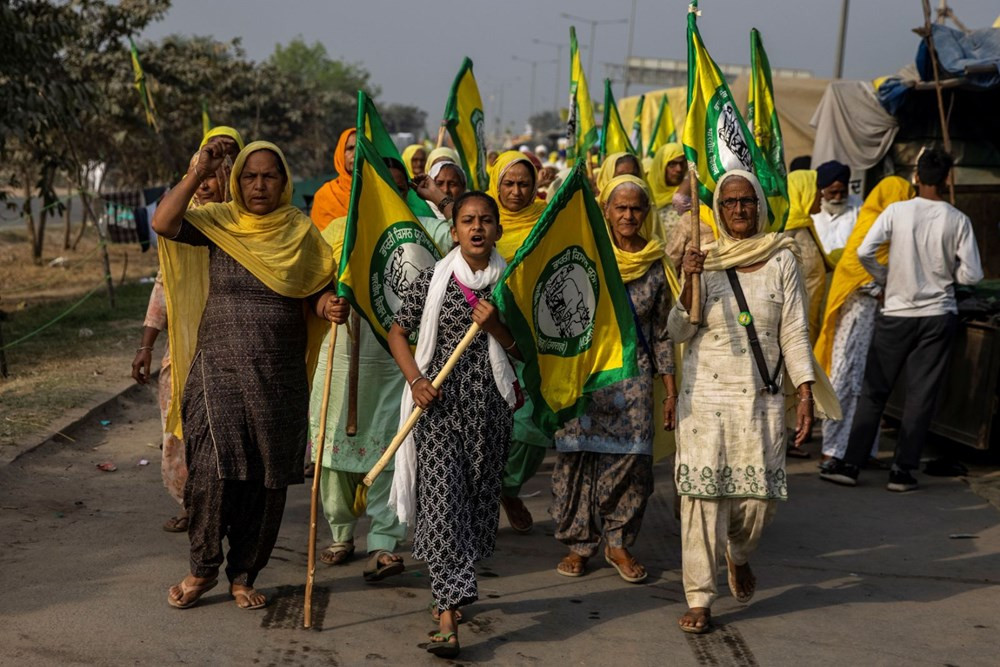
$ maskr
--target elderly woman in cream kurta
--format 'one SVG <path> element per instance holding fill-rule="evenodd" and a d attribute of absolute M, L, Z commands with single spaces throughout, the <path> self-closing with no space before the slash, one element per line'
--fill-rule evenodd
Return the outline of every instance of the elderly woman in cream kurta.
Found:
<path fill-rule="evenodd" d="M 812 383 L 816 380 L 808 333 L 807 310 L 794 242 L 764 231 L 767 221 L 766 199 L 756 178 L 746 171 L 726 172 L 716 186 L 714 212 L 721 239 L 701 252 L 689 246 L 683 260 L 685 285 L 669 319 L 669 334 L 676 343 L 690 343 L 683 361 L 683 382 L 678 405 L 676 483 L 681 500 L 683 582 L 689 609 L 678 622 L 684 632 L 701 633 L 711 629 L 710 607 L 717 596 L 716 571 L 720 555 L 726 554 L 730 590 L 740 602 L 749 602 L 757 584 L 747 561 L 761 537 L 762 528 L 775 512 L 775 501 L 787 499 L 785 464 L 785 398 L 781 392 L 769 393 L 755 360 L 746 325 L 752 320 L 770 377 L 780 388 L 785 372 L 797 390 L 796 442 L 801 442 L 811 430 L 813 419 Z M 692 300 L 691 282 L 701 277 L 702 322 L 692 325 L 688 314 Z M 748 304 L 749 316 L 739 307 L 726 270 L 733 268 Z"/>

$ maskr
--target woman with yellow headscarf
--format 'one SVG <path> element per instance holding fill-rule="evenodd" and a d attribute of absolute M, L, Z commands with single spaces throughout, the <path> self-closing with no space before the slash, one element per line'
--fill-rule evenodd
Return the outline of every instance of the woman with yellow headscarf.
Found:
<path fill-rule="evenodd" d="M 426 173 L 425 167 L 428 160 L 427 153 L 422 144 L 411 144 L 403 150 L 401 157 L 410 179 Z"/>
<path fill-rule="evenodd" d="M 597 196 L 599 200 L 602 192 L 615 177 L 623 175 L 631 175 L 642 180 L 645 176 L 640 160 L 635 156 L 626 152 L 616 152 L 606 156 L 598 171 L 596 179 Z"/>
<path fill-rule="evenodd" d="M 655 432 L 674 428 L 677 391 L 674 379 L 674 349 L 666 330 L 672 299 L 663 260 L 663 245 L 650 236 L 652 203 L 646 182 L 632 175 L 621 175 L 607 182 L 601 192 L 601 202 L 616 257 L 634 314 L 640 342 L 636 350 L 639 375 L 593 393 L 585 414 L 566 423 L 554 436 L 558 456 L 553 472 L 553 513 L 556 539 L 569 546 L 569 552 L 557 566 L 557 573 L 574 578 L 585 574 L 587 561 L 596 555 L 601 541 L 605 540 L 604 558 L 626 582 L 637 583 L 647 579 L 646 569 L 628 552 L 638 535 L 647 502 L 653 487 L 653 449 Z M 658 375 L 666 394 L 660 407 L 654 405 L 654 384 Z"/>
<path fill-rule="evenodd" d="M 347 215 L 353 179 L 354 155 L 356 143 L 356 128 L 350 128 L 341 132 L 334 154 L 334 166 L 337 176 L 320 187 L 314 195 L 310 211 L 310 217 L 317 228 L 322 232 L 333 220 Z"/>
<path fill-rule="evenodd" d="M 487 193 L 498 203 L 502 235 L 496 244 L 497 252 L 509 263 L 538 220 L 546 206 L 544 202 L 537 199 L 537 172 L 530 160 L 520 151 L 507 151 L 501 154 L 489 169 L 489 184 Z M 538 471 L 552 440 L 538 429 L 530 417 L 532 410 L 530 399 L 526 396 L 524 405 L 516 413 L 511 445 L 503 481 L 501 504 L 514 531 L 527 534 L 533 524 L 532 516 L 518 496 L 523 484 Z M 516 362 L 515 369 L 520 374 L 523 366 Z"/>
<path fill-rule="evenodd" d="M 817 172 L 813 170 L 798 170 L 788 173 L 789 212 L 784 230 L 786 238 L 790 238 L 797 244 L 801 265 L 801 270 L 808 301 L 810 342 L 815 343 L 819 335 L 823 309 L 823 301 L 826 289 L 826 274 L 828 269 L 832 269 L 833 264 L 826 256 L 814 226 L 812 215 L 820 211 L 820 195 L 817 185 Z"/>
<path fill-rule="evenodd" d="M 827 299 L 821 332 L 815 346 L 815 356 L 830 375 L 831 382 L 843 408 L 844 420 L 837 422 L 824 421 L 822 447 L 824 462 L 844 457 L 855 412 L 862 388 L 868 352 L 874 330 L 880 288 L 858 260 L 857 250 L 876 219 L 890 204 L 914 198 L 915 190 L 911 184 L 898 176 L 888 176 L 878 183 L 868 196 L 859 212 L 857 221 L 834 272 Z M 880 249 L 877 257 L 881 263 L 888 263 L 888 245 Z M 872 458 L 878 453 L 878 441 L 872 443 Z"/>
<path fill-rule="evenodd" d="M 329 321 L 345 321 L 350 308 L 329 289 L 335 271 L 332 250 L 309 219 L 291 204 L 292 177 L 280 148 L 268 142 L 253 142 L 237 155 L 230 178 L 232 201 L 188 208 L 201 182 L 216 171 L 226 157 L 221 138 L 207 143 L 183 180 L 166 194 L 154 214 L 153 227 L 166 245 L 182 244 L 205 248 L 201 269 L 172 262 L 172 252 L 164 253 L 163 275 L 166 289 L 170 342 L 175 361 L 173 396 L 182 417 L 174 426 L 185 439 L 189 472 L 184 497 L 189 514 L 190 574 L 168 591 L 168 604 L 178 608 L 192 607 L 205 592 L 215 586 L 224 560 L 230 593 L 242 610 L 264 607 L 267 599 L 254 589 L 254 581 L 270 556 L 279 530 L 288 484 L 302 483 L 309 394 L 309 370 Z M 227 536 L 230 548 L 225 558 L 221 542 Z M 206 275 L 207 294 L 196 289 Z"/>

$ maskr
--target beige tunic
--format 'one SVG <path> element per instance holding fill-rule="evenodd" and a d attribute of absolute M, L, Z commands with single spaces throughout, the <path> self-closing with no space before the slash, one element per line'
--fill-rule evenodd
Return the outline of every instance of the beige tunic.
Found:
<path fill-rule="evenodd" d="M 691 326 L 687 312 L 678 303 L 671 312 L 667 330 L 676 343 L 690 342 L 683 360 L 683 381 L 678 406 L 676 483 L 679 494 L 699 498 L 741 498 L 786 499 L 784 396 L 762 393 L 763 382 L 756 367 L 745 330 L 737 321 L 740 311 L 725 271 L 710 271 L 702 274 L 703 324 Z M 806 305 L 802 281 L 794 255 L 787 249 L 779 251 L 758 271 L 738 274 L 770 372 L 774 373 L 780 354 L 784 354 L 784 367 L 794 385 L 815 381 L 808 335 Z"/>

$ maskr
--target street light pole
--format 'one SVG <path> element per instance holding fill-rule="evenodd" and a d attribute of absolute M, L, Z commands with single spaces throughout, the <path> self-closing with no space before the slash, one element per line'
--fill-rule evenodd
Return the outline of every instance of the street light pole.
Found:
<path fill-rule="evenodd" d="M 838 79 L 842 78 L 843 69 L 844 51 L 848 18 L 849 0 L 842 0 L 840 28 L 837 48 L 834 74 L 834 78 Z"/>
<path fill-rule="evenodd" d="M 536 69 L 538 64 L 548 64 L 554 62 L 558 63 L 558 61 L 546 60 L 541 61 L 523 58 L 513 54 L 512 58 L 514 61 L 526 63 L 531 65 L 531 82 L 529 102 L 529 119 L 536 111 L 535 101 L 536 83 Z"/>
<path fill-rule="evenodd" d="M 630 67 L 629 63 L 632 57 L 633 49 L 634 26 L 635 22 L 637 6 L 637 0 L 632 0 L 631 13 L 629 21 L 629 27 L 627 53 L 626 57 L 624 75 L 624 97 L 628 97 L 628 93 L 630 82 Z"/>
<path fill-rule="evenodd" d="M 561 12 L 561 16 L 566 19 L 582 21 L 582 22 L 591 24 L 590 49 L 588 56 L 587 77 L 588 81 L 593 81 L 592 68 L 595 48 L 596 32 L 597 25 L 608 25 L 629 23 L 628 19 L 617 19 L 597 20 Z"/>
<path fill-rule="evenodd" d="M 532 40 L 535 44 L 553 46 L 557 48 L 556 69 L 556 84 L 554 88 L 554 96 L 553 109 L 558 117 L 560 107 L 559 102 L 561 90 L 561 76 L 562 50 L 566 44 L 540 40 L 536 38 Z"/>

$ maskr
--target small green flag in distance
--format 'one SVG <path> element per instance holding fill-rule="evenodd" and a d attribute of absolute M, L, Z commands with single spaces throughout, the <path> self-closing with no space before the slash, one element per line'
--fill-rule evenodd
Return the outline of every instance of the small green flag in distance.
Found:
<path fill-rule="evenodd" d="M 637 335 L 629 298 L 618 268 L 608 229 L 588 182 L 586 162 L 578 162 L 511 261 L 494 290 L 494 301 L 515 339 L 524 360 L 523 387 L 533 407 L 533 420 L 545 433 L 553 434 L 565 421 L 580 416 L 586 410 L 589 393 L 637 375 Z"/>

